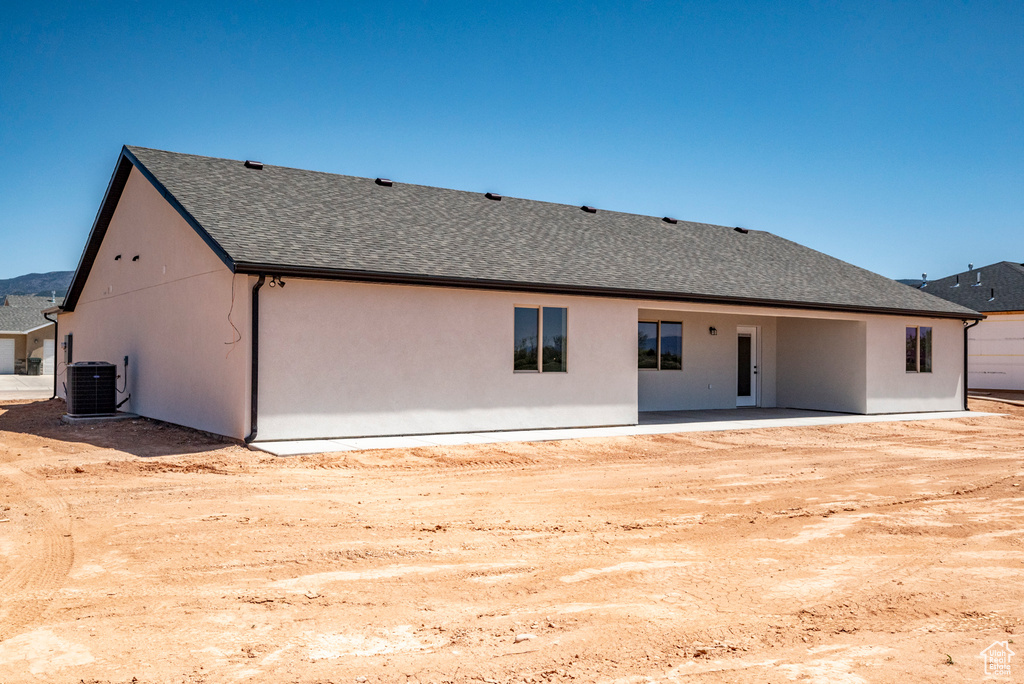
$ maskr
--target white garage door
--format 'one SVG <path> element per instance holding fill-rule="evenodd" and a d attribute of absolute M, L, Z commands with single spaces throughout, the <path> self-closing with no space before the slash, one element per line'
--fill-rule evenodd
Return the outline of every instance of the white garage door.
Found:
<path fill-rule="evenodd" d="M 14 374 L 15 346 L 15 341 L 12 339 L 0 339 L 0 375 L 10 374 Z"/>
<path fill-rule="evenodd" d="M 43 339 L 43 353 L 42 374 L 47 375 L 52 375 L 54 372 L 55 340 L 49 339 Z"/>

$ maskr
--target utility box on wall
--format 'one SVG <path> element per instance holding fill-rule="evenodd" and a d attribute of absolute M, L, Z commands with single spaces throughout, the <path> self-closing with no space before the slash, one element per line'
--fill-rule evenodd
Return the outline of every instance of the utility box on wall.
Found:
<path fill-rule="evenodd" d="M 67 399 L 68 415 L 73 417 L 111 415 L 116 414 L 116 365 L 104 362 L 78 362 L 70 364 L 67 368 Z"/>

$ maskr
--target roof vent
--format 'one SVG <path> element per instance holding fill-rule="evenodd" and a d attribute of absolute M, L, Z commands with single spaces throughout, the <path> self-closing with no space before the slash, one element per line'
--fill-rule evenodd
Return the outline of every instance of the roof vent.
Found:
<path fill-rule="evenodd" d="M 995 297 L 994 292 L 994 288 L 991 288 L 990 297 L 988 300 L 989 302 L 994 301 Z"/>
<path fill-rule="evenodd" d="M 394 182 L 389 179 L 383 178 L 375 178 L 375 184 L 385 187 L 392 187 Z"/>
<path fill-rule="evenodd" d="M 922 273 L 922 283 L 919 288 L 926 288 L 928 284 L 927 279 L 927 273 Z"/>
<path fill-rule="evenodd" d="M 582 211 L 593 214 L 597 212 L 597 209 L 591 206 L 585 205 L 584 205 L 580 207 Z"/>
<path fill-rule="evenodd" d="M 977 287 L 981 286 L 981 272 L 980 269 L 977 273 L 977 278 L 976 283 L 972 284 L 972 287 Z"/>
<path fill-rule="evenodd" d="M 663 222 L 671 224 L 677 224 L 677 219 L 670 217 L 666 216 L 662 218 Z"/>
<path fill-rule="evenodd" d="M 956 275 L 956 278 L 955 283 L 950 287 L 956 288 L 960 287 L 960 282 L 959 275 Z"/>
<path fill-rule="evenodd" d="M 485 197 L 490 200 L 494 200 L 498 201 L 502 200 L 502 195 L 496 193 L 489 192 L 485 193 Z"/>
<path fill-rule="evenodd" d="M 734 230 L 735 231 L 742 234 L 748 234 L 750 230 L 740 227 L 735 227 Z"/>
<path fill-rule="evenodd" d="M 247 168 L 258 170 L 262 170 L 264 166 L 262 162 L 250 160 L 246 160 L 243 165 Z"/>

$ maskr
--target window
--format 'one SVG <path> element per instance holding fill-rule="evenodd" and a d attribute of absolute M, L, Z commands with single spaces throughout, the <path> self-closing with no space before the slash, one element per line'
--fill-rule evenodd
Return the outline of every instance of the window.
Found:
<path fill-rule="evenodd" d="M 567 372 L 567 309 L 556 307 L 515 307 L 514 316 L 514 352 L 513 367 L 514 371 L 554 372 Z"/>
<path fill-rule="evenodd" d="M 682 370 L 682 322 L 658 321 L 638 321 L 638 368 L 652 370 Z"/>
<path fill-rule="evenodd" d="M 906 327 L 906 372 L 932 373 L 932 327 Z"/>

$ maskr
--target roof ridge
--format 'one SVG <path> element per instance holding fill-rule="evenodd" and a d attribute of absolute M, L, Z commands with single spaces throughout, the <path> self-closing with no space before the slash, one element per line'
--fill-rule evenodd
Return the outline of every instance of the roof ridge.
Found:
<path fill-rule="evenodd" d="M 276 169 L 328 177 L 369 181 L 374 182 L 376 177 L 337 173 L 262 162 L 264 171 Z M 244 164 L 244 160 L 177 152 L 155 148 L 125 145 L 133 153 L 137 150 L 197 159 Z M 475 197 L 482 197 L 487 193 L 428 184 L 407 182 L 388 178 L 397 186 L 405 186 L 422 189 L 437 190 Z M 579 209 L 579 205 L 561 202 L 528 198 L 502 194 L 502 200 L 523 201 L 551 206 Z M 603 208 L 598 206 L 598 213 L 656 219 L 661 222 L 663 217 L 654 215 Z M 677 219 L 677 223 L 693 226 L 735 230 L 735 226 L 682 219 Z M 769 231 L 747 228 L 751 232 L 769 233 Z"/>

